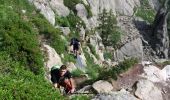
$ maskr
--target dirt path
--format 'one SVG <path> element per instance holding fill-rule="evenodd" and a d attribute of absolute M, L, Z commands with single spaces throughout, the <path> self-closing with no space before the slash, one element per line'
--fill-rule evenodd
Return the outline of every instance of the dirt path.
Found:
<path fill-rule="evenodd" d="M 134 84 L 134 83 L 140 79 L 142 78 L 138 76 L 143 73 L 143 66 L 140 64 L 138 64 L 136 65 L 132 68 L 125 72 L 119 75 L 117 80 L 115 81 L 112 80 L 112 84 L 114 88 L 114 90 L 119 90 L 123 88 L 126 89 L 130 89 Z"/>

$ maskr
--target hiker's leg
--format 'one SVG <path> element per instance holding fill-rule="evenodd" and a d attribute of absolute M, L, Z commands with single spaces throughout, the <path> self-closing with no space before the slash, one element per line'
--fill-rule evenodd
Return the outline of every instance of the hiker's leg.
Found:
<path fill-rule="evenodd" d="M 62 88 L 63 86 L 66 94 L 70 92 L 72 88 L 71 84 L 69 80 L 70 79 L 64 79 L 61 83 L 60 81 L 60 86 L 61 84 Z"/>
<path fill-rule="evenodd" d="M 65 79 L 64 82 L 66 86 L 66 88 L 71 89 L 72 89 L 72 86 L 69 79 Z"/>

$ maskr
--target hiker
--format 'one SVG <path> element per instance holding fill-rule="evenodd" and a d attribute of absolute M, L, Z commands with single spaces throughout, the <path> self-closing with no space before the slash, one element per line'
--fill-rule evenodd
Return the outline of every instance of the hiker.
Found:
<path fill-rule="evenodd" d="M 51 71 L 51 81 L 52 81 L 55 88 L 59 88 L 60 90 L 60 86 L 64 87 L 65 92 L 66 94 L 71 93 L 73 93 L 75 90 L 74 83 L 73 85 L 73 80 L 71 74 L 67 69 L 66 65 L 62 65 L 59 69 L 57 68 L 56 68 L 52 70 Z"/>
<path fill-rule="evenodd" d="M 70 46 L 73 46 L 73 52 L 75 56 L 76 58 L 77 56 L 80 44 L 80 41 L 76 38 L 72 38 L 71 41 Z"/>

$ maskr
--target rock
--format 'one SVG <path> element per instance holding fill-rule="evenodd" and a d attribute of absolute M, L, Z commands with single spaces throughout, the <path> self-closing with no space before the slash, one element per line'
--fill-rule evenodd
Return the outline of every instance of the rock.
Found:
<path fill-rule="evenodd" d="M 111 83 L 108 82 L 103 80 L 100 80 L 98 81 L 94 83 L 93 83 L 92 87 L 95 88 L 93 89 L 97 91 L 97 93 L 110 93 L 113 89 L 113 85 L 112 87 Z"/>
<path fill-rule="evenodd" d="M 163 74 L 164 73 L 166 73 L 166 80 L 169 81 L 170 81 L 170 65 L 168 65 L 166 66 L 162 69 Z"/>
<path fill-rule="evenodd" d="M 78 93 L 89 93 L 92 88 L 92 86 L 90 85 L 86 85 L 88 86 L 85 86 L 79 90 L 75 92 Z"/>
<path fill-rule="evenodd" d="M 102 9 L 106 9 L 108 11 L 113 10 L 111 11 L 115 14 L 113 15 L 116 15 L 116 11 L 117 12 L 124 15 L 129 15 L 129 16 L 133 15 L 133 11 L 134 7 L 139 6 L 140 4 L 139 0 L 127 0 L 129 1 L 125 0 L 88 0 L 89 4 L 90 4 L 93 15 L 96 16 L 104 10 Z"/>
<path fill-rule="evenodd" d="M 82 26 L 80 29 L 80 37 L 82 41 L 85 41 L 85 30 Z"/>
<path fill-rule="evenodd" d="M 55 49 L 46 44 L 43 44 L 43 49 L 47 54 L 47 62 L 46 60 L 45 64 L 48 69 L 48 71 L 50 71 L 52 66 L 57 65 L 62 65 L 62 62 L 60 57 L 55 50 Z"/>
<path fill-rule="evenodd" d="M 145 66 L 151 65 L 153 63 L 149 61 L 142 61 L 142 65 Z"/>
<path fill-rule="evenodd" d="M 77 68 L 74 64 L 73 62 L 67 62 L 66 67 L 67 65 L 68 70 L 71 72 L 77 69 Z"/>
<path fill-rule="evenodd" d="M 114 55 L 114 60 L 119 61 L 123 61 L 125 57 L 126 58 L 132 58 L 130 57 L 139 58 L 137 59 L 142 60 L 143 56 L 143 49 L 142 42 L 140 38 L 138 38 L 134 40 L 128 43 L 127 43 L 118 50 L 117 49 Z"/>
<path fill-rule="evenodd" d="M 40 12 L 43 16 L 44 14 L 44 16 L 53 26 L 55 23 L 55 14 L 51 8 L 48 2 L 49 1 L 43 0 L 40 1 L 36 0 L 32 0 L 34 1 L 29 1 L 35 5 L 36 9 L 40 10 Z"/>
<path fill-rule="evenodd" d="M 87 17 L 88 14 L 87 13 L 86 9 L 83 4 L 77 4 L 76 6 L 77 14 L 80 18 Z"/>
<path fill-rule="evenodd" d="M 157 10 L 155 11 L 159 10 L 159 9 L 161 5 L 159 1 L 160 0 L 148 0 L 149 4 L 152 8 L 153 9 Z"/>
<path fill-rule="evenodd" d="M 147 80 L 139 80 L 139 82 L 137 84 L 137 90 L 135 92 L 135 97 L 136 95 L 139 99 L 144 100 L 163 100 L 161 92 L 157 87 L 155 87 L 153 83 Z"/>
<path fill-rule="evenodd" d="M 152 81 L 153 82 L 161 82 L 166 81 L 166 72 L 164 71 L 162 71 L 156 67 L 152 65 L 148 65 L 150 66 L 145 66 L 144 68 L 144 72 L 141 76 L 147 79 L 148 80 Z"/>
<path fill-rule="evenodd" d="M 60 28 L 64 34 L 66 36 L 70 34 L 70 28 L 68 27 L 60 27 Z"/>
<path fill-rule="evenodd" d="M 57 13 L 57 15 L 61 16 L 65 16 L 69 15 L 70 12 L 68 8 L 64 5 L 63 0 L 50 0 L 49 5 L 50 3 L 50 7 Z"/>
<path fill-rule="evenodd" d="M 112 92 L 109 94 L 100 94 L 98 95 L 94 98 L 91 100 L 140 100 L 138 99 L 134 96 L 130 94 L 130 93 L 123 89 L 120 91 L 116 92 Z"/>

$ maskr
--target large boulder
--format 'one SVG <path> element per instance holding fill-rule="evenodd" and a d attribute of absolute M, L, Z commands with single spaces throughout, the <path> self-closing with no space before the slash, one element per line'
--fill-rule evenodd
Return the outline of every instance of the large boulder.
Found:
<path fill-rule="evenodd" d="M 141 100 L 163 100 L 162 95 L 160 90 L 155 86 L 154 85 L 153 83 L 147 80 L 139 80 L 139 82 L 137 84 L 137 90 L 135 92 L 135 96 L 136 96 Z"/>
<path fill-rule="evenodd" d="M 108 82 L 103 80 L 100 80 L 98 81 L 94 83 L 93 82 L 93 86 L 92 84 L 93 89 L 97 91 L 97 93 L 110 93 L 113 89 L 113 88 L 112 84 Z"/>
<path fill-rule="evenodd" d="M 149 65 L 144 67 L 144 72 L 141 76 L 147 79 L 148 80 L 152 81 L 153 82 L 161 82 L 166 81 L 166 72 L 165 71 L 167 70 L 162 71 L 158 68 L 152 65 Z"/>
<path fill-rule="evenodd" d="M 120 49 L 116 50 L 115 54 L 114 55 L 114 60 L 118 61 L 122 61 L 127 58 L 132 58 L 130 57 L 139 58 L 137 59 L 142 60 L 143 56 L 143 49 L 142 42 L 140 38 L 138 38 L 130 42 L 123 45 Z"/>
<path fill-rule="evenodd" d="M 47 57 L 47 62 L 46 60 L 45 64 L 49 71 L 51 70 L 52 66 L 57 65 L 62 65 L 62 63 L 61 59 L 59 55 L 55 50 L 55 49 L 46 44 L 43 44 L 43 49 L 45 52 L 47 56 L 46 59 Z"/>

